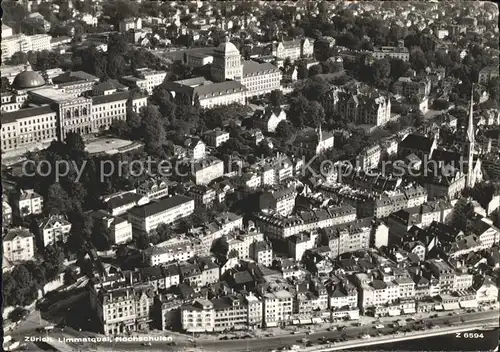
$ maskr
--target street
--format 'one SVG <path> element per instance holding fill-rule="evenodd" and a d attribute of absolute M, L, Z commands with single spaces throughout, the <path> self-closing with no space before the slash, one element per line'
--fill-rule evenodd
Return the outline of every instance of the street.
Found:
<path fill-rule="evenodd" d="M 65 345 L 75 351 L 83 350 L 112 351 L 130 351 L 144 349 L 153 350 L 160 345 L 162 351 L 196 350 L 201 349 L 205 351 L 263 351 L 293 345 L 300 345 L 305 346 L 299 341 L 306 337 L 315 346 L 319 346 L 319 339 L 323 337 L 329 339 L 339 339 L 343 335 L 349 339 L 354 337 L 358 338 L 360 334 L 374 334 L 374 322 L 367 324 L 369 318 L 364 317 L 365 323 L 358 327 L 352 325 L 353 322 L 341 322 L 331 325 L 332 327 L 345 326 L 343 331 L 324 331 L 317 330 L 306 335 L 309 330 L 303 327 L 295 334 L 287 334 L 283 331 L 281 335 L 275 334 L 269 337 L 238 339 L 218 340 L 221 335 L 211 336 L 202 335 L 202 337 L 196 340 L 196 345 L 189 341 L 189 335 L 172 334 L 168 332 L 162 332 L 158 334 L 138 335 L 143 337 L 152 336 L 165 336 L 170 335 L 174 337 L 175 345 L 169 345 L 164 342 L 152 341 L 149 348 L 140 342 L 110 342 L 88 343 L 69 342 Z M 35 328 L 40 326 L 38 317 L 35 312 L 25 323 L 20 325 L 19 329 L 11 333 L 12 337 L 23 342 L 25 336 L 50 337 L 54 340 L 75 337 L 103 337 L 94 333 L 76 331 L 68 327 L 63 330 L 56 328 L 50 332 L 36 332 Z M 435 318 L 425 318 L 424 322 L 431 322 L 435 325 L 444 326 L 445 321 L 455 324 L 460 324 L 460 318 L 464 318 L 466 324 L 473 323 L 491 323 L 498 324 L 498 310 L 489 310 L 489 311 L 468 313 L 464 312 L 450 316 L 446 312 Z M 387 322 L 409 317 L 392 317 L 381 320 L 385 327 L 377 330 L 381 333 L 390 334 L 394 330 L 387 326 Z M 408 322 L 408 326 L 412 326 L 414 322 Z M 29 351 L 34 346 L 30 342 Z"/>

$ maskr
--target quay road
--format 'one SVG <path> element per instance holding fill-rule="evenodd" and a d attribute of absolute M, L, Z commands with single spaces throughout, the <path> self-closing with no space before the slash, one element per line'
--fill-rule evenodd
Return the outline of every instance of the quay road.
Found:
<path fill-rule="evenodd" d="M 165 342 L 157 341 L 151 341 L 151 346 L 147 347 L 140 342 L 109 342 L 87 343 L 71 342 L 66 344 L 65 348 L 60 348 L 61 344 L 57 342 L 53 345 L 61 351 L 104 351 L 109 352 L 147 350 L 152 351 L 170 351 L 174 352 L 183 351 L 197 351 L 216 352 L 229 351 L 233 352 L 254 351 L 270 351 L 284 346 L 299 345 L 305 350 L 305 346 L 298 341 L 305 338 L 313 342 L 313 351 L 326 347 L 319 344 L 319 339 L 323 337 L 330 339 L 337 339 L 344 335 L 353 342 L 361 342 L 358 338 L 360 334 L 372 334 L 374 330 L 373 324 L 367 324 L 357 327 L 351 325 L 352 322 L 343 322 L 336 324 L 332 324 L 332 327 L 345 326 L 345 330 L 341 332 L 337 331 L 317 331 L 308 335 L 304 333 L 290 334 L 278 334 L 268 337 L 233 340 L 219 340 L 220 335 L 211 339 L 204 338 L 196 339 L 196 344 L 189 341 L 189 335 L 184 335 L 180 338 L 173 334 L 166 332 L 161 335 L 138 335 L 143 337 L 152 336 L 173 336 L 176 345 L 169 345 Z M 493 324 L 498 327 L 499 315 L 497 310 L 469 313 L 463 312 L 459 315 L 447 316 L 439 316 L 435 318 L 427 318 L 423 319 L 425 323 L 430 322 L 443 328 L 445 321 L 449 321 L 455 327 L 459 325 L 480 325 Z M 53 340 L 77 337 L 104 337 L 93 333 L 79 332 L 67 327 L 64 331 L 56 328 L 47 334 L 30 331 L 26 331 L 11 334 L 23 343 L 23 335 L 28 336 L 48 337 Z M 379 331 L 386 333 L 393 330 L 387 327 Z M 436 332 L 438 329 L 430 329 L 422 333 Z M 394 317 L 394 320 L 408 317 Z M 464 318 L 465 322 L 460 322 L 460 317 Z M 406 326 L 412 326 L 413 322 L 409 322 Z M 34 346 L 29 343 L 32 352 Z M 352 341 L 352 337 L 358 339 Z"/>
<path fill-rule="evenodd" d="M 427 331 L 421 331 L 409 333 L 398 336 L 383 336 L 375 337 L 365 340 L 354 340 L 337 343 L 330 347 L 317 347 L 305 348 L 304 351 L 319 352 L 326 352 L 357 348 L 381 344 L 398 342 L 407 340 L 418 339 L 425 337 L 431 337 L 456 333 L 463 333 L 481 329 L 485 325 L 479 324 L 467 324 L 463 325 L 458 325 L 450 327 L 441 327 L 438 329 Z M 493 345 L 492 341 L 487 342 Z"/>
<path fill-rule="evenodd" d="M 300 345 L 304 351 L 305 346 L 299 342 L 304 337 L 314 343 L 315 351 L 324 346 L 320 345 L 318 340 L 323 337 L 330 339 L 340 338 L 344 334 L 350 338 L 357 337 L 362 333 L 370 334 L 374 329 L 373 324 L 356 327 L 350 325 L 351 321 L 346 323 L 332 324 L 332 326 L 344 325 L 346 328 L 343 332 L 335 331 L 320 331 L 307 335 L 303 334 L 283 335 L 279 335 L 257 339 L 223 340 L 206 340 L 200 339 L 196 340 L 196 345 L 189 342 L 180 342 L 175 346 L 169 346 L 164 343 L 152 342 L 152 346 L 147 350 L 152 351 L 207 351 L 219 352 L 226 351 L 237 352 L 252 351 L 259 352 L 268 351 L 280 348 L 284 346 Z M 440 325 L 444 328 L 444 322 L 448 321 L 454 325 L 469 325 L 478 326 L 489 324 L 493 324 L 498 327 L 499 315 L 498 311 L 487 311 L 485 312 L 467 313 L 451 316 L 440 316 L 436 318 L 426 318 L 423 322 L 431 322 L 436 325 Z M 134 343 L 122 343 L 118 344 L 100 344 L 96 347 L 98 351 L 129 351 L 141 349 L 140 344 Z M 437 330 L 432 329 L 420 333 L 424 333 L 436 332 Z M 465 323 L 460 322 L 460 317 L 465 317 Z M 389 330 L 393 330 L 390 328 L 385 328 L 380 331 Z M 407 326 L 412 326 L 413 322 L 409 322 Z"/>

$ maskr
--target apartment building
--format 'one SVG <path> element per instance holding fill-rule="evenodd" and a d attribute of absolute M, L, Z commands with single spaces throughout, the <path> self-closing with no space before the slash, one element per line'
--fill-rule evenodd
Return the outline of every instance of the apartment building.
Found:
<path fill-rule="evenodd" d="M 356 167 L 360 168 L 364 171 L 368 171 L 373 169 L 377 167 L 380 161 L 382 149 L 379 145 L 373 145 L 375 146 L 368 147 L 359 154 Z"/>
<path fill-rule="evenodd" d="M 215 315 L 214 304 L 210 300 L 204 299 L 197 299 L 191 304 L 185 305 L 181 307 L 181 325 L 183 329 L 187 332 L 207 332 L 214 331 L 215 325 Z"/>
<path fill-rule="evenodd" d="M 333 226 L 339 224 L 350 222 L 356 220 L 356 210 L 353 206 L 345 205 L 347 206 L 333 207 L 322 209 L 314 209 L 310 211 L 301 211 L 299 216 L 293 216 L 285 217 L 278 214 L 267 214 L 261 213 L 255 216 L 255 223 L 258 229 L 263 232 L 270 235 L 285 238 L 299 233 L 305 231 L 310 231 L 314 229 L 319 229 Z"/>
<path fill-rule="evenodd" d="M 229 140 L 230 135 L 227 131 L 223 131 L 219 128 L 216 128 L 216 129 L 205 132 L 204 139 L 206 143 L 206 144 L 212 147 L 217 148 L 221 145 Z"/>
<path fill-rule="evenodd" d="M 431 88 L 431 81 L 426 78 L 404 77 L 400 77 L 393 87 L 394 93 L 409 97 L 420 95 L 425 97 L 429 96 Z"/>
<path fill-rule="evenodd" d="M 201 207 L 205 206 L 209 208 L 217 198 L 217 194 L 215 190 L 207 186 L 203 185 L 198 185 L 200 186 L 195 186 L 186 191 L 186 194 L 191 197 L 195 200 L 195 207 Z"/>
<path fill-rule="evenodd" d="M 301 133 L 297 134 L 288 141 L 287 142 L 287 148 L 289 152 L 295 155 L 304 156 L 313 156 L 318 155 L 334 147 L 334 138 L 333 134 L 327 131 L 322 131 L 321 126 L 317 130 L 307 129 L 301 131 Z"/>
<path fill-rule="evenodd" d="M 130 209 L 128 213 L 128 219 L 132 225 L 133 230 L 135 231 L 148 233 L 156 228 L 160 223 L 169 224 L 189 216 L 194 212 L 194 199 L 180 195 L 176 195 L 171 197 L 155 201 L 151 203 Z"/>
<path fill-rule="evenodd" d="M 267 267 L 272 266 L 273 256 L 273 249 L 269 242 L 262 241 L 260 242 L 255 242 L 251 247 L 251 257 L 254 261 Z"/>
<path fill-rule="evenodd" d="M 8 202 L 4 200 L 2 200 L 2 226 L 5 227 L 9 226 L 11 224 L 12 220 L 12 209 Z"/>
<path fill-rule="evenodd" d="M 150 199 L 159 199 L 168 196 L 169 189 L 167 184 L 167 180 L 162 178 L 155 179 L 151 178 L 140 183 L 136 189 L 136 193 Z"/>
<path fill-rule="evenodd" d="M 138 331 L 148 331 L 150 321 L 150 309 L 153 304 L 154 294 L 152 285 L 146 284 L 136 284 L 136 285 L 101 288 L 89 287 L 91 309 L 96 313 L 99 322 L 97 326 L 101 333 L 110 336 Z"/>
<path fill-rule="evenodd" d="M 280 108 L 273 109 L 271 108 L 264 109 L 258 109 L 253 113 L 252 119 L 253 127 L 259 129 L 264 132 L 273 133 L 275 132 L 276 128 L 281 121 L 286 121 L 286 112 Z"/>
<path fill-rule="evenodd" d="M 457 272 L 454 278 L 452 289 L 453 291 L 458 292 L 456 291 L 466 290 L 470 289 L 473 285 L 473 275 L 468 273 L 465 270 L 461 272 Z"/>
<path fill-rule="evenodd" d="M 15 201 L 20 215 L 25 216 L 35 214 L 41 214 L 43 210 L 43 197 L 37 193 L 30 189 L 25 190 L 22 190 L 21 189 L 19 199 Z"/>
<path fill-rule="evenodd" d="M 20 52 L 27 53 L 30 51 L 37 52 L 45 50 L 51 50 L 51 42 L 52 36 L 45 34 L 28 35 L 20 34 L 7 36 L 2 35 L 1 52 L 2 50 L 2 62 L 4 62 L 12 57 L 13 53 Z"/>
<path fill-rule="evenodd" d="M 367 218 L 368 219 L 358 220 L 342 224 L 336 225 L 332 227 L 326 228 L 323 230 L 328 238 L 328 245 L 331 251 L 331 255 L 334 259 L 345 253 L 353 252 L 359 250 L 367 249 L 370 247 L 370 243 L 373 226 L 371 219 Z"/>
<path fill-rule="evenodd" d="M 295 200 L 297 193 L 294 186 L 290 186 L 271 190 L 263 192 L 260 196 L 259 202 L 261 210 L 265 210 L 274 212 L 282 216 L 286 216 L 290 215 L 293 211 L 295 207 Z"/>
<path fill-rule="evenodd" d="M 328 308 L 334 311 L 339 310 L 346 307 L 353 308 L 358 306 L 358 292 L 355 286 L 347 281 L 343 281 L 345 282 L 340 282 L 331 288 L 328 301 Z"/>
<path fill-rule="evenodd" d="M 433 276 L 437 278 L 439 282 L 441 293 L 447 293 L 451 291 L 453 287 L 453 285 L 455 278 L 455 270 L 447 262 L 442 259 L 428 259 L 426 264 Z"/>
<path fill-rule="evenodd" d="M 16 228 L 12 228 L 7 230 L 5 235 L 3 238 L 3 255 L 5 259 L 11 262 L 24 261 L 34 260 L 34 245 L 35 247 L 34 239 L 34 235 L 26 228 L 18 227 Z"/>
<path fill-rule="evenodd" d="M 191 158 L 195 160 L 199 160 L 205 158 L 206 154 L 206 146 L 204 142 L 200 139 L 197 137 L 190 137 L 192 138 L 187 138 L 185 142 L 184 141 L 184 145 L 187 151 L 187 157 Z"/>
<path fill-rule="evenodd" d="M 184 239 L 179 239 L 175 238 L 167 241 L 155 246 L 149 248 L 145 251 L 144 256 L 150 266 L 154 266 L 159 265 L 166 263 L 186 261 L 194 256 L 196 252 L 192 245 L 190 240 Z"/>
<path fill-rule="evenodd" d="M 301 261 L 303 257 L 305 252 L 316 247 L 316 242 L 318 235 L 316 232 L 302 232 L 299 234 L 290 236 L 286 238 L 288 249 L 289 258 L 290 257 L 297 261 Z"/>
<path fill-rule="evenodd" d="M 264 236 L 262 233 L 255 231 L 241 231 L 227 235 L 228 253 L 234 252 L 238 254 L 238 259 L 245 260 L 249 260 L 252 256 L 252 250 L 256 243 L 264 241 Z"/>
<path fill-rule="evenodd" d="M 116 245 L 128 243 L 132 240 L 132 226 L 130 222 L 125 218 L 117 216 L 117 217 L 112 216 L 111 214 L 103 210 L 98 210 L 91 213 L 91 215 L 96 222 L 99 221 L 108 229 L 110 235 L 109 240 L 111 245 Z"/>
<path fill-rule="evenodd" d="M 62 215 L 52 215 L 40 223 L 39 228 L 40 233 L 44 247 L 49 245 L 53 245 L 58 242 L 66 242 L 72 227 L 71 223 Z"/>
<path fill-rule="evenodd" d="M 285 290 L 282 290 L 274 292 L 268 292 L 262 295 L 263 317 L 263 322 L 264 326 L 269 327 L 275 327 L 279 326 L 283 324 L 290 319 L 293 312 L 293 297 L 291 293 Z"/>
<path fill-rule="evenodd" d="M 208 156 L 200 160 L 194 161 L 187 161 L 183 162 L 182 169 L 186 171 L 192 178 L 196 185 L 205 185 L 216 179 L 221 178 L 224 174 L 224 162 L 212 156 Z"/>
<path fill-rule="evenodd" d="M 311 57 L 314 52 L 314 41 L 311 42 L 307 37 L 303 39 L 298 39 L 285 41 L 281 41 L 273 45 L 273 49 L 272 54 L 274 56 L 279 60 L 284 60 L 288 58 L 293 61 L 294 61 L 302 57 Z"/>
<path fill-rule="evenodd" d="M 140 68 L 135 71 L 133 76 L 126 76 L 122 77 L 122 82 L 126 85 L 139 88 L 143 91 L 146 91 L 149 96 L 153 93 L 153 89 L 163 83 L 167 74 L 165 71 L 158 71 L 146 68 Z"/>
<path fill-rule="evenodd" d="M 372 55 L 374 59 L 379 60 L 377 59 L 382 59 L 386 57 L 392 58 L 399 59 L 403 61 L 408 62 L 410 58 L 410 54 L 408 49 L 404 46 L 404 42 L 400 40 L 397 47 L 389 46 L 383 46 L 379 48 L 374 48 Z"/>
<path fill-rule="evenodd" d="M 365 124 L 375 126 L 381 126 L 386 124 L 390 120 L 391 114 L 391 101 L 389 97 L 376 92 L 362 93 L 358 91 L 354 93 L 346 92 L 340 92 L 339 94 L 338 109 L 339 113 L 348 117 L 352 121 L 358 124 Z"/>
<path fill-rule="evenodd" d="M 123 215 L 127 213 L 127 211 L 137 206 L 141 206 L 150 202 L 149 198 L 139 194 L 132 192 L 125 192 L 116 195 L 112 195 L 103 200 L 105 205 L 106 210 L 110 212 L 111 215 L 116 216 Z"/>
<path fill-rule="evenodd" d="M 478 83 L 485 85 L 492 79 L 499 76 L 499 71 L 498 67 L 497 67 L 491 66 L 493 67 L 486 67 L 482 69 L 479 73 L 478 79 Z"/>
<path fill-rule="evenodd" d="M 492 224 L 494 223 L 490 219 L 486 218 L 482 218 L 478 217 L 473 223 L 471 227 L 471 231 L 478 236 L 478 240 L 484 247 L 489 248 L 496 244 L 500 243 L 500 229 Z"/>

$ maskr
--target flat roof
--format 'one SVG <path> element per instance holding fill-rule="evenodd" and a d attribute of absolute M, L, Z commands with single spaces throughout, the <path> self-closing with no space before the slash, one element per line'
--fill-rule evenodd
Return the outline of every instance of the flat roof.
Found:
<path fill-rule="evenodd" d="M 50 99 L 57 102 L 68 101 L 74 100 L 76 98 L 74 96 L 67 94 L 53 88 L 48 87 L 50 88 L 44 88 L 38 89 L 35 91 L 30 92 L 30 94 L 38 95 L 48 99 Z"/>

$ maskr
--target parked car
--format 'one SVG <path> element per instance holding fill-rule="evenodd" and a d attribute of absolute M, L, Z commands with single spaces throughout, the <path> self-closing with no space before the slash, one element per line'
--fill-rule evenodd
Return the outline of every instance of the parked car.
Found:
<path fill-rule="evenodd" d="M 374 327 L 377 329 L 383 329 L 385 326 L 382 324 L 378 324 Z"/>

